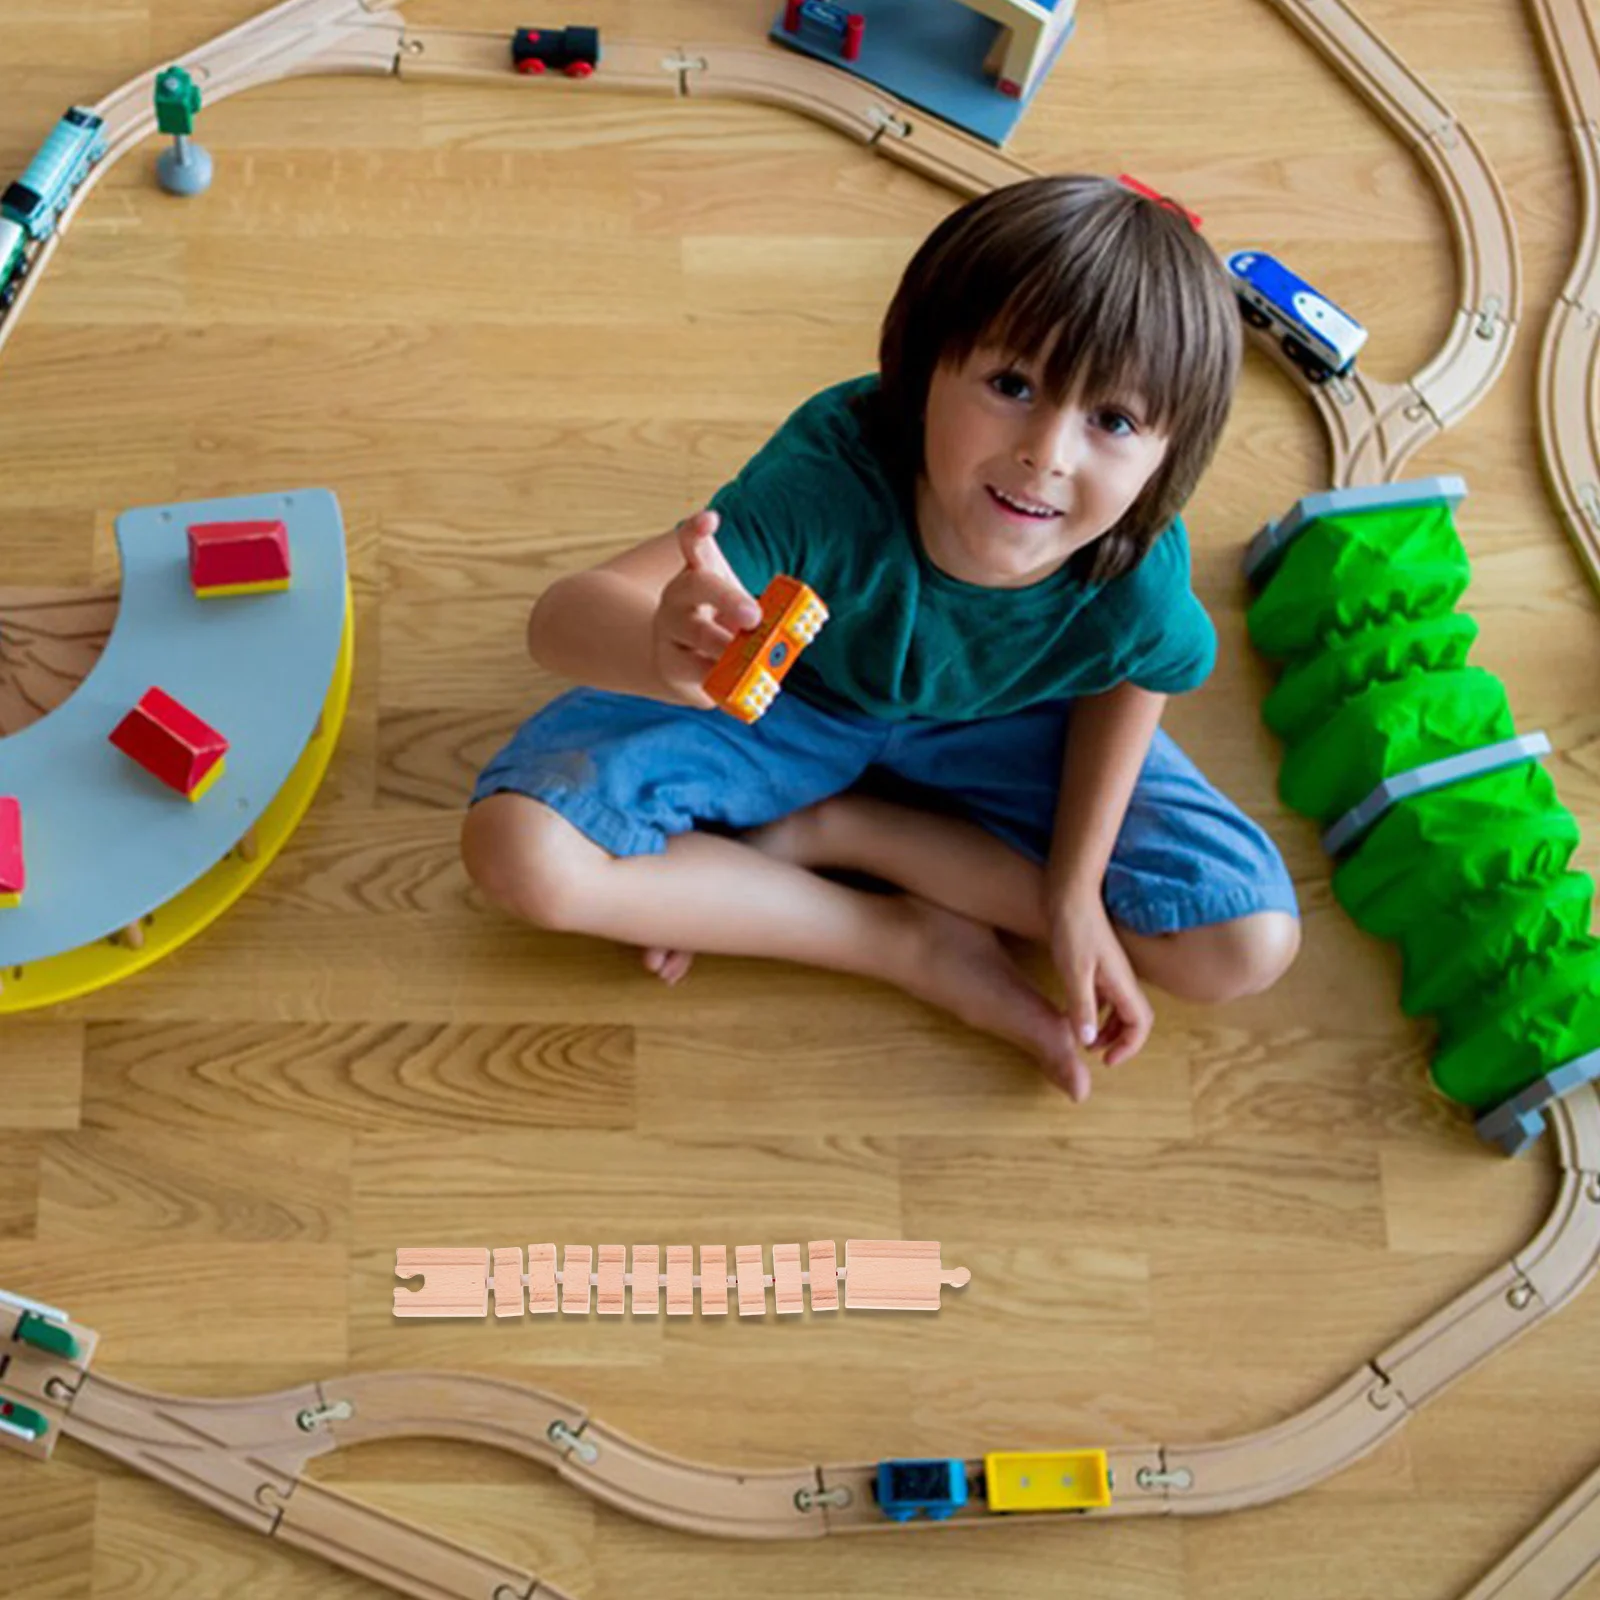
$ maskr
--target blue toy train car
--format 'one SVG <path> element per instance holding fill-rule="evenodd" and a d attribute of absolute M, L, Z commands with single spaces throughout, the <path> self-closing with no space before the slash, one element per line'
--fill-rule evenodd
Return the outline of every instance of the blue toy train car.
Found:
<path fill-rule="evenodd" d="M 527 74 L 539 74 L 549 70 L 558 70 L 570 77 L 582 78 L 590 76 L 599 62 L 600 52 L 599 30 L 593 27 L 570 26 L 562 28 L 518 28 L 512 38 L 512 58 L 516 72 Z"/>
<path fill-rule="evenodd" d="M 108 142 L 103 118 L 91 111 L 75 106 L 65 113 L 20 178 L 9 185 L 0 197 L 0 216 L 19 224 L 35 242 L 49 238 L 91 166 L 106 153 Z"/>
<path fill-rule="evenodd" d="M 1225 264 L 1246 321 L 1257 328 L 1273 330 L 1279 335 L 1283 351 L 1316 384 L 1349 372 L 1368 334 L 1365 328 L 1269 254 L 1255 249 L 1230 253 Z"/>
<path fill-rule="evenodd" d="M 909 1521 L 921 1512 L 933 1520 L 945 1520 L 962 1508 L 968 1501 L 968 1482 L 964 1464 L 959 1458 L 886 1460 L 879 1463 L 874 1484 L 875 1497 L 885 1516 L 894 1521 Z"/>

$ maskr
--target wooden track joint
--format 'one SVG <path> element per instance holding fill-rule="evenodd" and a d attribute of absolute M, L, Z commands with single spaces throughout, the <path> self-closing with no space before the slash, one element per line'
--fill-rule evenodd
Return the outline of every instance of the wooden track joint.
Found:
<path fill-rule="evenodd" d="M 677 90 L 679 98 L 689 98 L 692 94 L 690 73 L 704 74 L 708 70 L 710 63 L 704 55 L 687 53 L 683 48 L 677 48 L 673 55 L 661 59 L 662 70 L 677 75 Z"/>
<path fill-rule="evenodd" d="M 1142 1490 L 1158 1492 L 1164 1500 L 1171 1491 L 1188 1491 L 1195 1486 L 1195 1473 L 1190 1467 L 1169 1462 L 1167 1449 L 1163 1447 L 1160 1452 L 1160 1465 L 1154 1468 L 1146 1467 L 1139 1469 L 1135 1476 L 1136 1486 Z"/>

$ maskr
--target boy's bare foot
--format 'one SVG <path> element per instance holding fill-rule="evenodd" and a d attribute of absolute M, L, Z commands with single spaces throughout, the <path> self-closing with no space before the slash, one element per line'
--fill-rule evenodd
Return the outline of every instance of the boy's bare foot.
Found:
<path fill-rule="evenodd" d="M 830 802 L 825 801 L 740 836 L 740 841 L 770 856 L 804 866 L 817 859 L 813 854 L 819 838 L 818 827 L 820 816 Z M 648 947 L 641 952 L 644 968 L 674 987 L 687 975 L 695 959 L 695 952 L 662 947 Z"/>
<path fill-rule="evenodd" d="M 915 931 L 909 964 L 899 981 L 910 993 L 952 1014 L 972 1028 L 1001 1037 L 1035 1058 L 1048 1078 L 1077 1102 L 1087 1098 L 1090 1088 L 1089 1070 L 1073 1047 L 1070 1022 L 1030 981 L 992 929 L 912 895 L 902 897 Z"/>
<path fill-rule="evenodd" d="M 641 951 L 642 963 L 647 971 L 657 976 L 670 986 L 674 986 L 686 976 L 694 960 L 694 953 L 663 947 L 648 947 Z"/>

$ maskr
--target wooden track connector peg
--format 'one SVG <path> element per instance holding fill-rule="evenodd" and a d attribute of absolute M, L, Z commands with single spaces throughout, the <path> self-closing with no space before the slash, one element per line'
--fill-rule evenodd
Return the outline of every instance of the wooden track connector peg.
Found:
<path fill-rule="evenodd" d="M 773 1245 L 769 1274 L 760 1244 L 740 1245 L 734 1248 L 731 1274 L 727 1245 L 701 1244 L 695 1272 L 696 1248 L 688 1244 L 664 1247 L 649 1244 L 630 1247 L 617 1244 L 562 1246 L 551 1243 L 529 1244 L 525 1273 L 521 1248 L 398 1248 L 396 1276 L 424 1278 L 421 1289 L 394 1289 L 394 1315 L 409 1317 L 486 1316 L 492 1289 L 496 1318 L 544 1314 L 623 1316 L 630 1305 L 634 1316 L 659 1316 L 664 1288 L 666 1316 L 693 1316 L 697 1290 L 701 1315 L 727 1316 L 732 1289 L 739 1317 L 765 1317 L 770 1288 L 779 1316 L 803 1313 L 808 1288 L 812 1312 L 838 1311 L 842 1278 L 846 1309 L 939 1311 L 942 1287 L 964 1287 L 971 1279 L 967 1268 L 944 1269 L 937 1241 L 848 1240 L 842 1270 L 833 1240 L 809 1241 L 803 1271 L 799 1243 Z"/>

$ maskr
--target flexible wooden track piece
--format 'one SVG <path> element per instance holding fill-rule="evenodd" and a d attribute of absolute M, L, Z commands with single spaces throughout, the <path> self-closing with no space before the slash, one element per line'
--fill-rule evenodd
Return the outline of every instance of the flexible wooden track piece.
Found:
<path fill-rule="evenodd" d="M 832 1239 L 807 1244 L 807 1270 L 802 1270 L 799 1243 L 773 1245 L 771 1273 L 766 1272 L 761 1245 L 736 1246 L 734 1274 L 729 1274 L 727 1246 L 700 1246 L 701 1272 L 694 1273 L 692 1245 L 666 1246 L 664 1272 L 659 1246 L 633 1246 L 633 1271 L 627 1271 L 627 1246 L 599 1245 L 597 1262 L 590 1246 L 565 1246 L 559 1271 L 555 1244 L 529 1244 L 525 1272 L 520 1246 L 492 1250 L 476 1247 L 398 1248 L 396 1276 L 424 1276 L 419 1289 L 394 1289 L 394 1315 L 404 1317 L 487 1316 L 492 1291 L 496 1317 L 521 1317 L 526 1309 L 536 1314 L 557 1312 L 572 1314 L 589 1314 L 591 1287 L 599 1315 L 623 1316 L 630 1291 L 634 1317 L 658 1314 L 663 1289 L 668 1316 L 692 1315 L 697 1290 L 704 1315 L 727 1315 L 729 1288 L 736 1290 L 739 1316 L 765 1316 L 768 1289 L 773 1289 L 778 1315 L 803 1313 L 808 1288 L 813 1312 L 838 1310 L 841 1280 L 846 1309 L 939 1311 L 941 1287 L 964 1287 L 971 1277 L 967 1269 L 943 1269 L 937 1241 L 846 1240 L 845 1266 L 839 1267 Z"/>
<path fill-rule="evenodd" d="M 869 1493 L 874 1463 L 738 1473 L 675 1460 L 590 1420 L 575 1406 L 521 1386 L 457 1375 L 397 1373 L 350 1377 L 247 1401 L 190 1401 L 148 1394 L 86 1373 L 94 1336 L 74 1329 L 86 1342 L 75 1365 L 16 1344 L 1 1346 L 0 1391 L 34 1405 L 53 1425 L 46 1441 L 7 1444 L 40 1456 L 65 1431 L 246 1522 L 415 1596 L 526 1600 L 560 1594 L 532 1576 L 406 1525 L 300 1477 L 312 1457 L 362 1439 L 420 1434 L 477 1440 L 547 1461 L 572 1482 L 628 1513 L 698 1533 L 775 1538 L 935 1524 L 885 1522 Z M 1551 1109 L 1563 1182 L 1549 1221 L 1527 1248 L 1299 1415 L 1254 1435 L 1208 1444 L 1112 1448 L 1118 1499 L 1099 1515 L 1196 1514 L 1267 1502 L 1332 1474 L 1373 1447 L 1420 1405 L 1576 1294 L 1600 1265 L 1600 1098 L 1586 1090 Z M 1475 144 L 1450 114 L 1337 0 L 1272 0 L 1408 138 L 1443 190 L 1458 246 L 1463 292 L 1450 337 L 1433 361 L 1404 386 L 1356 378 L 1347 392 L 1315 392 L 1332 444 L 1336 485 L 1393 478 L 1410 452 L 1476 403 L 1503 366 L 1519 308 L 1515 239 L 1504 197 Z M 607 42 L 606 72 L 592 87 L 737 96 L 785 106 L 823 121 L 961 193 L 976 194 L 1030 170 L 819 64 L 726 46 L 667 49 Z M 182 59 L 211 100 L 288 75 L 341 71 L 518 81 L 505 67 L 503 36 L 403 31 L 387 0 L 291 0 Z M 1578 1558 L 1521 1564 L 1533 1587 L 1478 1587 L 1469 1599 L 1545 1600 L 1563 1591 L 1593 1535 L 1593 1479 L 1532 1534 L 1524 1549 L 1578 1540 Z M 153 129 L 149 73 L 102 102 L 113 146 L 76 195 L 65 225 L 109 162 Z M 48 240 L 0 332 L 2 345 L 66 226 Z M 1582 284 L 1568 308 L 1590 322 L 1589 242 L 1568 288 Z M 1592 225 L 1593 127 L 1580 142 L 1586 218 Z M 1007 1519 L 970 1504 L 955 1520 L 993 1525 Z M 1576 0 L 1539 0 L 1541 17 L 1575 14 Z M 1573 49 L 1569 27 L 1549 42 L 1557 59 Z M 548 83 L 543 92 L 579 92 L 582 86 Z"/>

